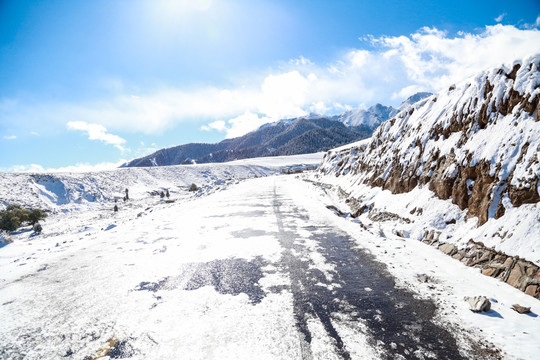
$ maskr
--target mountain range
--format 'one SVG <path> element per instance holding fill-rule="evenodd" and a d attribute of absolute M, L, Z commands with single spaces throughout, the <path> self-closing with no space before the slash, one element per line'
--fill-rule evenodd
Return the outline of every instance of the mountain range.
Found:
<path fill-rule="evenodd" d="M 223 162 L 240 159 L 268 156 L 294 155 L 326 151 L 335 147 L 370 137 L 374 130 L 382 123 L 417 101 L 430 95 L 430 93 L 417 93 L 406 100 L 398 108 L 376 104 L 366 109 L 354 109 L 337 115 L 329 116 L 314 114 L 299 118 L 285 119 L 272 123 L 266 124 L 254 131 L 243 136 L 231 139 L 226 139 L 218 143 L 211 144 L 205 143 L 191 143 L 159 150 L 147 156 L 135 159 L 125 163 L 120 167 L 141 167 L 174 165 L 198 163 Z"/>

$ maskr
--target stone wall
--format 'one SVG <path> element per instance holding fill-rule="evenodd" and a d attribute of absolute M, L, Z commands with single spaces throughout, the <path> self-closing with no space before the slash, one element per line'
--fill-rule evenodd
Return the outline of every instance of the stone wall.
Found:
<path fill-rule="evenodd" d="M 436 247 L 442 252 L 448 255 L 470 267 L 475 267 L 481 269 L 482 274 L 499 279 L 535 298 L 540 299 L 540 268 L 532 262 L 522 259 L 516 256 L 509 256 L 505 254 L 486 247 L 480 242 L 469 241 L 468 246 L 464 249 L 458 249 L 454 244 L 439 242 L 438 239 L 439 232 L 432 230 L 431 232 L 427 232 L 422 241 L 427 244 Z"/>

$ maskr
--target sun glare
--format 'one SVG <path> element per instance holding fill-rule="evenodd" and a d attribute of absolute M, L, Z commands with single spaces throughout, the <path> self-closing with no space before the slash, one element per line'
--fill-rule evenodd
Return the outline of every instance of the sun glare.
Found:
<path fill-rule="evenodd" d="M 188 14 L 194 11 L 205 11 L 209 9 L 212 5 L 212 0 L 158 0 L 152 2 L 153 6 L 165 16 L 178 16 Z"/>
<path fill-rule="evenodd" d="M 153 0 L 145 2 L 144 12 L 144 16 L 150 20 L 151 32 L 160 41 L 169 41 L 173 38 L 177 38 L 178 34 L 197 33 L 201 26 L 207 26 L 209 22 L 208 18 L 214 18 L 211 13 L 213 2 L 212 0 Z"/>

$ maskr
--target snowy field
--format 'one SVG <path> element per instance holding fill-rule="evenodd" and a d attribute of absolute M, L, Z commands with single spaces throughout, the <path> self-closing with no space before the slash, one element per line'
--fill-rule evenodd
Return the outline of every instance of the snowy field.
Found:
<path fill-rule="evenodd" d="M 339 293 L 339 274 L 334 263 L 320 251 L 324 245 L 314 237 L 322 229 L 337 229 L 353 239 L 357 249 L 364 249 L 384 263 L 399 287 L 413 291 L 419 299 L 430 299 L 437 304 L 435 320 L 457 337 L 459 350 L 465 355 L 473 343 L 485 349 L 501 349 L 504 359 L 536 359 L 540 351 L 539 301 L 497 280 L 489 278 L 413 238 L 396 237 L 382 225 L 365 222 L 366 231 L 356 222 L 335 215 L 326 205 L 339 204 L 335 193 L 305 181 L 313 178 L 313 174 L 279 175 L 320 161 L 321 154 L 309 158 L 255 159 L 251 162 L 152 169 L 122 169 L 104 173 L 84 174 L 54 174 L 55 181 L 64 184 L 62 191 L 54 191 L 29 174 L 3 174 L 2 190 L 9 180 L 26 189 L 37 189 L 26 197 L 19 193 L 29 204 L 47 205 L 53 212 L 43 224 L 43 234 L 36 236 L 24 230 L 13 236 L 13 242 L 0 248 L 0 357 L 7 359 L 102 359 L 113 358 L 158 359 L 340 359 L 344 351 L 353 359 L 385 359 L 388 346 L 401 346 L 378 342 L 365 322 L 343 312 L 329 312 L 329 321 L 343 343 L 341 349 L 327 330 L 328 323 L 308 312 L 304 319 L 306 329 L 299 330 L 295 310 L 294 276 L 281 264 L 285 253 L 322 274 L 322 286 L 331 294 Z M 471 312 L 462 297 L 484 295 L 492 300 L 492 311 L 481 314 Z M 120 202 L 120 212 L 112 212 L 115 197 L 121 197 L 126 186 L 130 189 L 130 202 Z M 167 202 L 148 192 L 169 188 L 173 202 Z M 521 315 L 510 309 L 516 303 L 531 307 L 533 314 Z M 102 189 L 102 197 L 86 197 L 92 184 Z M 409 358 L 434 358 L 429 351 L 411 352 Z M 280 234 L 290 234 L 296 245 L 287 249 Z M 74 179 L 85 179 L 79 198 L 74 195 L 77 183 Z M 202 188 L 191 194 L 186 188 L 193 182 Z M 306 331 L 312 336 L 308 344 L 303 337 Z M 429 281 L 419 280 L 418 275 L 428 275 Z"/>
<path fill-rule="evenodd" d="M 219 191 L 240 180 L 254 177 L 267 176 L 280 173 L 288 173 L 313 168 L 320 164 L 324 153 L 302 155 L 248 159 L 224 163 L 138 168 L 122 168 L 108 171 L 69 173 L 0 173 L 0 209 L 12 203 L 49 210 L 54 212 L 104 208 L 112 208 L 111 201 L 120 200 L 125 196 L 125 188 L 129 189 L 129 195 L 132 200 L 146 199 L 151 192 L 160 192 L 168 189 L 170 193 L 181 196 L 193 182 L 202 189 L 199 194 Z"/>

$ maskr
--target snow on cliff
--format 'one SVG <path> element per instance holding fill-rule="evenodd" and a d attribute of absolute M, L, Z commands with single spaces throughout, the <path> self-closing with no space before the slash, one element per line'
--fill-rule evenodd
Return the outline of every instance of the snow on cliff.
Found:
<path fill-rule="evenodd" d="M 369 140 L 329 151 L 319 171 L 327 175 L 324 180 L 334 182 L 358 200 L 354 203 L 367 214 L 378 206 L 418 221 L 403 224 L 402 230 L 412 237 L 423 239 L 430 230 L 436 229 L 444 240 L 465 247 L 468 240 L 481 241 L 487 246 L 540 263 L 540 164 L 539 160 L 540 142 L 540 54 L 515 62 L 509 67 L 496 68 L 482 73 L 435 95 L 425 98 L 382 124 Z"/>
<path fill-rule="evenodd" d="M 380 104 L 376 104 L 366 109 L 354 109 L 343 113 L 337 116 L 337 120 L 341 121 L 347 126 L 366 126 L 372 128 L 376 127 L 386 120 L 394 116 L 398 111 L 390 106 L 385 106 Z"/>

